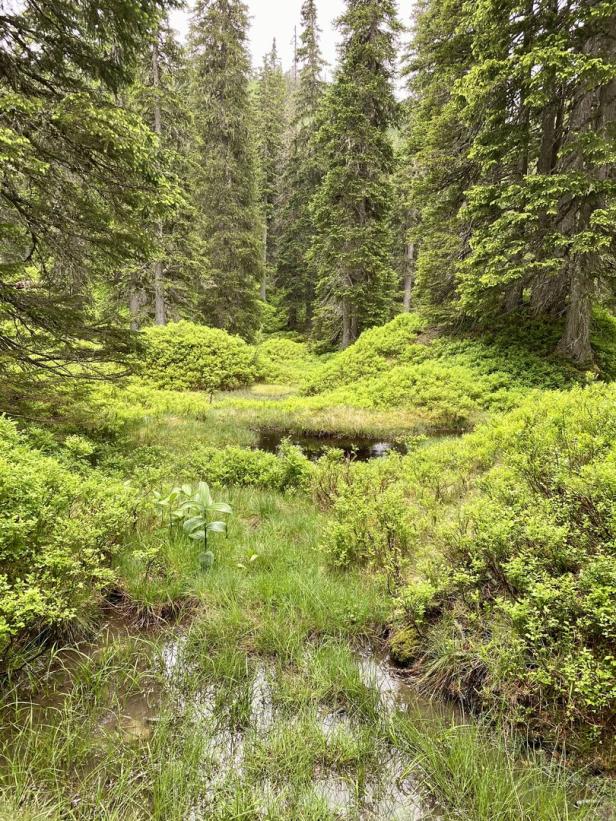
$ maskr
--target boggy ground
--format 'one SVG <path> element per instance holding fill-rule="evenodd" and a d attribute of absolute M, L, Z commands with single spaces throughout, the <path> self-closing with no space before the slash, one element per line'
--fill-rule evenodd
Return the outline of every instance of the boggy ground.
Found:
<path fill-rule="evenodd" d="M 121 582 L 94 639 L 39 662 L 4 696 L 1 714 L 4 731 L 0 771 L 0 818 L 4 821 L 110 821 L 230 819 L 474 819 L 561 819 L 602 817 L 593 790 L 542 752 L 522 753 L 519 744 L 450 709 L 418 698 L 382 660 L 379 652 L 390 613 L 389 597 L 381 581 L 369 572 L 330 569 L 319 547 L 326 517 L 302 492 L 234 488 L 217 492 L 234 507 L 227 536 L 216 536 L 214 568 L 202 571 L 198 546 L 147 516 L 140 524 L 131 549 L 121 553 L 117 572 Z M 255 433 L 223 418 L 215 431 L 209 413 L 199 422 L 176 413 L 151 420 L 135 437 L 140 446 L 163 445 L 170 452 L 189 453 L 198 441 L 249 444 Z"/>
<path fill-rule="evenodd" d="M 462 716 L 415 699 L 367 648 L 377 647 L 387 616 L 387 597 L 376 581 L 355 573 L 334 574 L 323 566 L 318 548 L 321 518 L 310 502 L 294 496 L 244 490 L 228 494 L 236 512 L 227 538 L 217 541 L 215 567 L 200 574 L 197 554 L 182 539 L 170 544 L 171 557 L 194 599 L 192 616 L 183 623 L 140 634 L 113 615 L 111 630 L 103 628 L 98 642 L 78 652 L 59 652 L 46 668 L 30 676 L 31 702 L 22 687 L 4 702 L 2 714 L 9 738 L 3 751 L 1 818 L 8 819 L 287 819 L 412 819 L 441 817 L 527 819 L 591 817 L 586 804 L 576 806 L 574 788 L 559 769 L 538 757 L 517 766 L 511 750 Z"/>

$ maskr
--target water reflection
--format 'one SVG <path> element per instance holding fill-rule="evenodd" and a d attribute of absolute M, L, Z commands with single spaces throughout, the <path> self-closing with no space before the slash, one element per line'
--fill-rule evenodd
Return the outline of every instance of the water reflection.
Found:
<path fill-rule="evenodd" d="M 407 452 L 406 446 L 402 444 L 361 437 L 351 438 L 341 438 L 333 435 L 311 436 L 292 434 L 282 431 L 262 430 L 259 435 L 257 449 L 276 454 L 283 441 L 289 441 L 303 450 L 310 459 L 317 460 L 328 450 L 334 448 L 342 451 L 346 458 L 361 462 L 382 458 L 392 453 L 398 453 L 403 454 Z"/>

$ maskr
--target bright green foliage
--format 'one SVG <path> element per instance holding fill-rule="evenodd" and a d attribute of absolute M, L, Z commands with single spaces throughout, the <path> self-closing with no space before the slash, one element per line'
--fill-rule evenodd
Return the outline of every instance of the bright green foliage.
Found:
<path fill-rule="evenodd" d="M 191 465 L 196 472 L 206 477 L 209 483 L 219 486 L 250 486 L 281 491 L 296 489 L 308 489 L 314 466 L 298 447 L 283 442 L 277 455 L 258 450 L 250 450 L 231 446 L 223 448 L 197 448 L 191 456 Z"/>
<path fill-rule="evenodd" d="M 207 324 L 251 338 L 259 327 L 258 285 L 263 277 L 262 223 L 258 206 L 255 127 L 249 88 L 251 69 L 247 38 L 249 19 L 246 5 L 240 0 L 198 0 L 192 19 L 190 46 L 192 61 L 192 84 L 191 101 L 197 135 L 195 203 L 202 216 L 202 229 L 209 263 L 209 279 L 204 291 L 201 308 Z"/>
<path fill-rule="evenodd" d="M 393 236 L 391 231 L 392 189 L 390 177 L 394 169 L 394 154 L 388 130 L 397 122 L 397 105 L 393 89 L 398 25 L 394 0 L 348 0 L 346 12 L 338 22 L 342 33 L 341 63 L 334 83 L 325 96 L 317 141 L 325 175 L 313 203 L 313 217 L 317 232 L 309 255 L 318 278 L 319 314 L 315 331 L 320 339 L 347 347 L 367 328 L 390 318 L 396 285 L 396 276 L 391 264 Z"/>
<path fill-rule="evenodd" d="M 326 362 L 320 370 L 310 382 L 307 388 L 307 393 L 319 393 L 329 389 L 343 385 L 352 385 L 359 379 L 379 375 L 388 369 L 392 361 L 399 359 L 424 328 L 426 323 L 415 314 L 400 316 L 386 325 L 364 332 L 356 343 L 349 349 L 339 353 Z"/>
<path fill-rule="evenodd" d="M 379 376 L 360 380 L 354 384 L 328 393 L 328 400 L 333 404 L 351 402 L 355 407 L 387 410 L 396 407 L 407 407 L 423 415 L 433 432 L 458 432 L 472 428 L 481 417 L 483 411 L 490 409 L 505 409 L 514 405 L 519 401 L 519 393 L 510 390 L 510 381 L 506 373 L 482 374 L 472 366 L 443 364 L 429 360 L 415 364 L 394 366 Z"/>
<path fill-rule="evenodd" d="M 0 667 L 9 664 L 22 649 L 27 656 L 26 640 L 51 629 L 57 630 L 73 621 L 101 590 L 113 581 L 109 560 L 117 551 L 119 543 L 131 527 L 138 500 L 136 491 L 120 481 L 113 481 L 95 472 L 76 468 L 74 439 L 64 460 L 48 457 L 32 447 L 10 422 L 0 419 Z"/>
<path fill-rule="evenodd" d="M 551 355 L 558 339 L 558 330 L 547 324 L 529 324 L 522 328 L 506 324 L 501 329 L 479 339 L 472 336 L 421 335 L 426 328 L 425 321 L 416 314 L 403 314 L 388 324 L 365 332 L 354 345 L 330 358 L 308 378 L 303 389 L 322 405 L 346 405 L 359 408 L 387 410 L 398 407 L 414 410 L 427 428 L 444 432 L 461 431 L 472 427 L 489 411 L 509 410 L 519 404 L 531 388 L 562 388 L 591 378 Z M 597 338 L 603 340 L 611 338 L 609 332 Z M 606 355 L 606 364 L 612 356 Z"/>
<path fill-rule="evenodd" d="M 320 366 L 320 360 L 310 349 L 306 343 L 294 341 L 293 339 L 272 337 L 257 346 L 257 362 L 260 380 L 275 385 L 279 384 L 290 385 L 301 384 Z"/>
<path fill-rule="evenodd" d="M 277 245 L 277 228 L 275 224 L 275 214 L 281 191 L 287 111 L 287 85 L 278 54 L 275 39 L 271 51 L 266 55 L 258 78 L 256 96 L 259 172 L 259 195 L 265 231 L 265 261 L 267 269 L 261 292 L 262 299 L 266 297 L 269 281 L 276 281 Z"/>
<path fill-rule="evenodd" d="M 183 321 L 162 327 L 152 327 L 145 330 L 146 348 L 143 364 L 145 377 L 161 389 L 204 391 L 210 394 L 218 390 L 230 390 L 252 383 L 256 377 L 255 357 L 253 351 L 241 338 L 233 336 L 219 329 L 205 327 Z"/>
<path fill-rule="evenodd" d="M 301 12 L 302 22 L 301 41 L 297 56 L 299 64 L 299 82 L 294 95 L 291 127 L 277 217 L 278 233 L 277 282 L 287 314 L 288 324 L 291 329 L 307 329 L 310 325 L 314 309 L 315 287 L 315 272 L 307 260 L 314 234 L 314 228 L 310 205 L 320 185 L 322 174 L 315 138 L 318 125 L 318 114 L 325 86 L 323 76 L 324 62 L 320 50 L 316 0 L 304 0 Z"/>
<path fill-rule="evenodd" d="M 616 708 L 616 577 L 614 573 L 616 550 L 616 393 L 613 388 L 599 385 L 563 393 L 538 394 L 516 411 L 456 443 L 436 444 L 415 450 L 411 456 L 358 466 L 338 489 L 334 521 L 326 545 L 337 562 L 367 562 L 400 580 L 400 614 L 418 629 L 422 641 L 417 653 L 431 687 L 497 708 L 507 718 L 530 724 L 541 733 L 568 729 L 601 739 Z"/>
<path fill-rule="evenodd" d="M 204 547 L 207 551 L 209 533 L 225 533 L 227 528 L 226 521 L 212 518 L 217 515 L 228 515 L 232 514 L 232 508 L 226 503 L 214 501 L 209 486 L 204 482 L 200 482 L 195 489 L 189 487 L 184 490 L 186 497 L 181 503 L 179 509 L 183 517 L 182 526 L 184 531 L 192 541 L 203 541 Z"/>

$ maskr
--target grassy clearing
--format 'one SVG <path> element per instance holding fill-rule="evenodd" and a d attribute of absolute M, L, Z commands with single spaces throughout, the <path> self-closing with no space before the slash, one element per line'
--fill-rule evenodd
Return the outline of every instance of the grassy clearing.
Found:
<path fill-rule="evenodd" d="M 325 569 L 319 547 L 323 518 L 309 501 L 301 496 L 234 488 L 226 496 L 236 511 L 227 537 L 216 541 L 216 563 L 210 572 L 200 572 L 196 545 L 177 537 L 169 541 L 159 579 L 136 557 L 119 565 L 130 599 L 150 605 L 181 590 L 199 603 L 190 623 L 137 639 L 115 629 L 95 648 L 60 654 L 45 669 L 33 670 L 29 682 L 4 697 L 2 723 L 8 727 L 0 767 L 0 818 L 8 820 L 117 821 L 208 819 L 313 819 L 410 817 L 417 806 L 430 818 L 429 792 L 458 818 L 549 819 L 591 818 L 586 807 L 575 808 L 558 771 L 532 764 L 532 801 L 528 771 L 513 768 L 502 744 L 495 745 L 482 731 L 457 729 L 422 717 L 394 708 L 375 677 L 367 676 L 360 662 L 361 647 L 378 641 L 389 615 L 389 601 L 379 580 L 360 571 L 336 572 Z M 512 806 L 529 806 L 526 814 L 514 815 Z M 486 796 L 492 794 L 492 815 L 486 814 Z M 444 733 L 458 741 L 444 747 Z M 503 784 L 494 792 L 495 773 Z M 448 779 L 455 772 L 455 789 Z"/>
<path fill-rule="evenodd" d="M 596 797 L 558 761 L 525 751 L 515 741 L 424 702 L 409 710 L 410 696 L 395 700 L 401 684 L 365 658 L 365 647 L 378 646 L 394 617 L 408 634 L 408 620 L 393 612 L 392 592 L 402 588 L 405 614 L 429 604 L 432 588 L 417 583 L 417 555 L 442 573 L 444 552 L 431 549 L 458 518 L 453 514 L 494 459 L 494 442 L 486 433 L 416 449 L 408 456 L 353 467 L 332 457 L 308 474 L 321 509 L 310 498 L 304 480 L 307 460 L 291 448 L 277 457 L 254 450 L 261 429 L 407 440 L 419 432 L 463 430 L 531 390 L 533 380 L 571 378 L 550 362 L 550 374 L 532 370 L 525 384 L 511 385 L 494 400 L 489 391 L 511 376 L 499 351 L 485 352 L 473 406 L 463 399 L 475 378 L 467 359 L 481 360 L 473 344 L 427 337 L 406 318 L 374 334 L 351 353 L 320 360 L 303 347 L 271 345 L 266 365 L 284 383 L 213 396 L 159 390 L 134 383 L 123 389 L 100 388 L 97 399 L 100 415 L 64 439 L 34 430 L 17 447 L 35 452 L 33 474 L 41 453 L 49 454 L 75 482 L 123 488 L 129 499 L 128 528 L 112 543 L 107 560 L 114 568 L 103 577 L 127 629 L 110 631 L 91 647 L 59 652 L 3 696 L 1 719 L 7 729 L 0 755 L 0 820 L 107 821 L 230 819 L 379 819 L 419 817 L 478 819 L 599 819 Z M 153 490 L 202 479 L 220 483 L 215 496 L 234 508 L 227 537 L 216 536 L 214 567 L 204 573 L 198 545 L 162 524 L 148 503 Z M 468 657 L 454 617 L 435 660 L 445 672 Z M 393 368 L 397 395 L 381 408 L 380 395 Z M 66 497 L 68 534 L 81 539 L 81 523 L 70 518 L 75 505 Z M 521 349 L 512 369 L 524 370 L 530 363 Z M 442 359 L 453 356 L 450 382 L 444 377 Z M 353 368 L 363 369 L 362 386 L 354 379 Z M 347 564 L 345 570 L 332 568 L 331 558 Z M 476 620 L 482 637 L 486 622 Z"/>

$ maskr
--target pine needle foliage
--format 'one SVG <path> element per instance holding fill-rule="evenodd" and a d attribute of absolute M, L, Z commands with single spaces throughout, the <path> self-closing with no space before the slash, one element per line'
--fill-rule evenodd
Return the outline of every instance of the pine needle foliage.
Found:
<path fill-rule="evenodd" d="M 391 263 L 393 237 L 391 224 L 392 206 L 391 176 L 394 169 L 394 156 L 389 130 L 398 121 L 398 106 L 393 89 L 397 38 L 400 29 L 394 1 L 348 0 L 346 12 L 337 23 L 342 35 L 339 70 L 324 102 L 317 143 L 325 172 L 323 181 L 313 203 L 313 217 L 317 232 L 309 255 L 317 273 L 319 309 L 315 331 L 319 337 L 347 348 L 364 329 L 390 318 L 396 285 L 396 276 Z"/>

